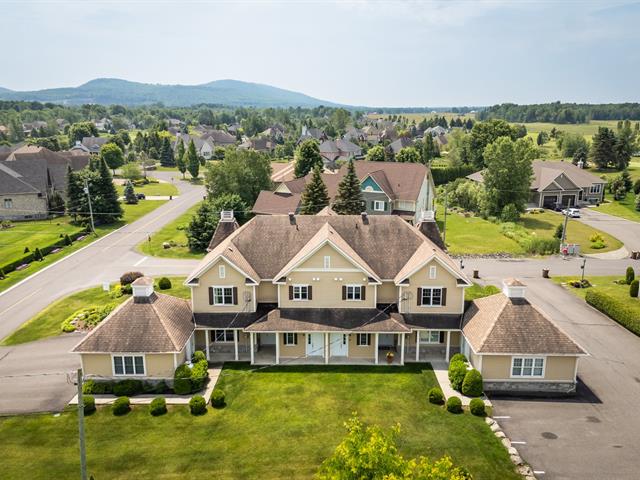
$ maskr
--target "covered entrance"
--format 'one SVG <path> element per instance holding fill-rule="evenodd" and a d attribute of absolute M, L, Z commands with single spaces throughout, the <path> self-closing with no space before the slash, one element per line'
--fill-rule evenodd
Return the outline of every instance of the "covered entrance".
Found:
<path fill-rule="evenodd" d="M 307 333 L 306 347 L 305 352 L 307 356 L 318 356 L 322 357 L 324 354 L 324 334 L 320 333 Z"/>
<path fill-rule="evenodd" d="M 339 357 L 348 357 L 349 345 L 348 334 L 342 333 L 331 333 L 329 337 L 330 356 Z"/>

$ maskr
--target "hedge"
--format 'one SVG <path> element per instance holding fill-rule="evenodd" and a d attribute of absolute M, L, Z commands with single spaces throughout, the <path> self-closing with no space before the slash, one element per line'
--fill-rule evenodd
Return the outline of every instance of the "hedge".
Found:
<path fill-rule="evenodd" d="M 211 399 L 211 403 L 212 407 L 217 408 L 223 408 L 226 404 L 225 399 L 225 395 L 224 391 L 220 389 L 217 389 L 212 392 Z"/>
<path fill-rule="evenodd" d="M 475 172 L 477 169 L 470 165 L 461 165 L 463 166 L 455 167 L 433 168 L 432 167 L 431 171 L 434 182 L 436 186 L 443 184 L 448 183 L 457 179 L 465 177 Z"/>
<path fill-rule="evenodd" d="M 196 395 L 190 399 L 189 403 L 190 411 L 192 415 L 201 415 L 205 413 L 207 408 L 205 398 L 200 395 Z"/>
<path fill-rule="evenodd" d="M 206 359 L 205 360 L 201 360 L 194 364 L 191 370 L 191 387 L 193 393 L 197 392 L 203 389 L 205 384 L 208 379 L 208 363 Z"/>
<path fill-rule="evenodd" d="M 461 361 L 466 363 L 468 361 L 465 355 L 461 353 L 456 353 L 451 357 L 450 362 L 451 363 L 458 361 Z"/>
<path fill-rule="evenodd" d="M 141 380 L 133 379 L 126 379 L 117 382 L 113 386 L 113 394 L 120 397 L 127 396 L 132 396 L 143 392 L 143 383 Z"/>
<path fill-rule="evenodd" d="M 85 415 L 91 414 L 92 413 L 96 411 L 95 399 L 93 396 L 87 395 L 88 396 L 83 396 L 83 410 Z"/>
<path fill-rule="evenodd" d="M 160 290 L 166 290 L 171 288 L 172 284 L 169 278 L 165 277 L 161 277 L 158 283 L 158 286 Z"/>
<path fill-rule="evenodd" d="M 639 296 L 640 286 L 640 282 L 637 278 L 631 282 L 629 291 L 632 298 L 636 298 Z"/>
<path fill-rule="evenodd" d="M 638 315 L 634 310 L 624 303 L 605 293 L 594 290 L 589 290 L 586 294 L 585 299 L 587 303 L 603 313 L 629 330 L 637 335 L 640 335 L 640 319 Z"/>
<path fill-rule="evenodd" d="M 462 387 L 463 382 L 467 372 L 467 368 L 466 364 L 461 361 L 455 361 L 450 364 L 448 371 L 448 376 L 451 386 L 455 390 L 460 391 Z"/>
<path fill-rule="evenodd" d="M 179 395 L 183 395 L 191 393 L 191 370 L 187 364 L 180 364 L 176 369 L 174 375 L 174 392 Z"/>

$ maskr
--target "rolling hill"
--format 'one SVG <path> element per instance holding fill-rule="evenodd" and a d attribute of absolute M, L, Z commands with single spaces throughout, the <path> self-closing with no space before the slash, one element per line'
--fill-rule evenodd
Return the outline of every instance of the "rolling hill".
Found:
<path fill-rule="evenodd" d="M 78 87 L 58 88 L 30 91 L 13 91 L 0 87 L 0 100 L 18 100 L 48 102 L 72 105 L 89 104 L 106 104 L 141 105 L 159 103 L 169 106 L 186 106 L 204 103 L 230 106 L 293 107 L 338 106 L 338 104 L 314 98 L 304 94 L 267 85 L 233 80 L 218 80 L 199 85 L 170 85 L 142 83 L 110 78 L 102 78 L 92 80 Z"/>

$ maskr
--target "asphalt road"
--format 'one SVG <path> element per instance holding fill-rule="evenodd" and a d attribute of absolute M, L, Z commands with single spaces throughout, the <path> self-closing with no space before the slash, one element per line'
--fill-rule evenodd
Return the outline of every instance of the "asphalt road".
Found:
<path fill-rule="evenodd" d="M 592 227 L 606 232 L 621 240 L 629 251 L 640 251 L 640 223 L 631 221 L 618 217 L 605 214 L 591 208 L 584 208 L 580 210 L 581 216 L 580 221 Z"/>

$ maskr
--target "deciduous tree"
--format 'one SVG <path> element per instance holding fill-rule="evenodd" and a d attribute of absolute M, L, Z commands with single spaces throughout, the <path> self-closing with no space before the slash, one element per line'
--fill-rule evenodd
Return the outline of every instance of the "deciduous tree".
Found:
<path fill-rule="evenodd" d="M 248 212 L 249 208 L 247 204 L 236 194 L 224 194 L 215 198 L 203 201 L 187 227 L 186 234 L 188 241 L 189 249 L 194 252 L 201 252 L 205 251 L 220 220 L 220 212 L 224 210 L 233 210 L 236 221 L 242 225 L 250 216 Z"/>
<path fill-rule="evenodd" d="M 302 142 L 295 151 L 294 158 L 295 164 L 294 173 L 297 178 L 303 177 L 313 169 L 316 165 L 323 166 L 323 161 L 320 154 L 318 142 L 314 139 L 307 139 Z"/>
<path fill-rule="evenodd" d="M 124 165 L 124 155 L 122 150 L 119 146 L 114 143 L 106 143 L 101 147 L 100 151 L 100 155 L 101 159 L 105 162 L 108 167 L 112 169 L 114 176 L 116 169 Z"/>

